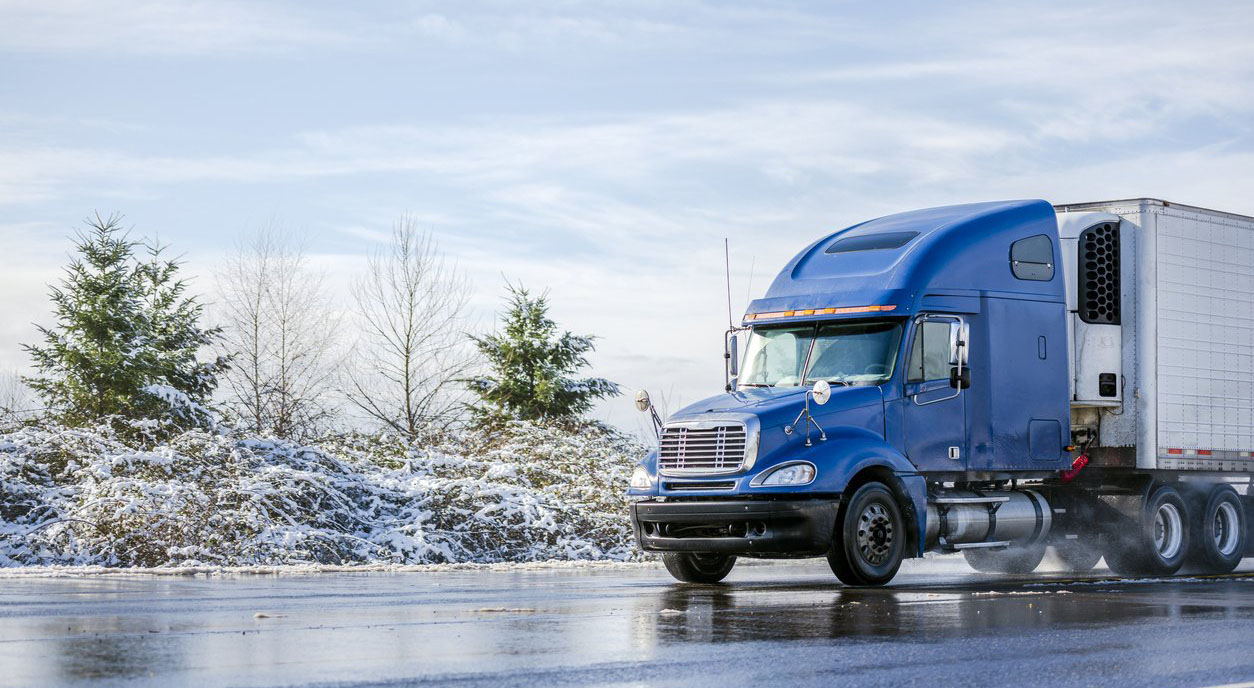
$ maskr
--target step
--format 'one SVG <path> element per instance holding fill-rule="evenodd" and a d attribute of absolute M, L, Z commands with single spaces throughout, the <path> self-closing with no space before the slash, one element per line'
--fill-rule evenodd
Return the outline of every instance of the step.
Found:
<path fill-rule="evenodd" d="M 952 546 L 955 550 L 978 549 L 990 548 L 1007 547 L 1011 545 L 1010 541 L 997 541 L 995 542 L 961 543 Z"/>
<path fill-rule="evenodd" d="M 1009 496 L 1002 496 L 980 497 L 942 497 L 930 501 L 934 504 L 943 504 L 947 505 L 956 504 L 981 504 L 1004 503 L 1009 501 Z"/>

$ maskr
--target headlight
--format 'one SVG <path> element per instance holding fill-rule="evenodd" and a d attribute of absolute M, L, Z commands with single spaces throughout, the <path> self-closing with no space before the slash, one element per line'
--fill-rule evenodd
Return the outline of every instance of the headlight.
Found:
<path fill-rule="evenodd" d="M 644 467 L 637 465 L 631 476 L 629 486 L 634 489 L 647 489 L 651 487 L 652 481 L 648 472 Z"/>
<path fill-rule="evenodd" d="M 796 486 L 809 484 L 814 480 L 817 474 L 816 466 L 808 462 L 800 461 L 780 465 L 754 478 L 751 482 L 751 486 L 759 487 L 774 486 Z"/>

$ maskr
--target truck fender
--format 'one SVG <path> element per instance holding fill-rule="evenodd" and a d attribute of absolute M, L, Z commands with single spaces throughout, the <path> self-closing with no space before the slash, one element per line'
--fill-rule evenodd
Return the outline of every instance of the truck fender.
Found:
<path fill-rule="evenodd" d="M 910 522 L 918 556 L 923 554 L 927 510 L 926 481 L 917 471 L 916 467 L 898 450 L 885 442 L 880 436 L 861 428 L 836 428 L 829 432 L 827 440 L 821 444 L 827 449 L 820 465 L 821 485 L 815 485 L 820 490 L 844 493 L 860 474 L 869 471 L 879 474 L 897 494 L 899 500 L 910 507 L 906 515 Z"/>

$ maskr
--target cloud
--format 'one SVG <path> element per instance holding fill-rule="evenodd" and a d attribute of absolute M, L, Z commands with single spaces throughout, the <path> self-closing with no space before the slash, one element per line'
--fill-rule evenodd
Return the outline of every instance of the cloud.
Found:
<path fill-rule="evenodd" d="M 318 22 L 317 14 L 304 6 L 285 8 L 276 5 L 225 0 L 42 0 L 33 3 L 20 0 L 0 0 L 0 50 L 13 52 L 171 55 L 269 53 L 318 46 L 347 46 L 357 39 L 338 28 L 328 18 Z"/>
<path fill-rule="evenodd" d="M 174 121 L 159 107 L 114 107 L 105 126 L 90 126 L 59 112 L 4 113 L 0 141 L 0 211 L 9 218 L 46 217 L 105 197 L 126 204 L 140 225 L 155 210 L 188 223 L 185 236 L 207 243 L 208 230 L 185 208 L 224 208 L 237 217 L 265 217 L 286 205 L 308 211 L 310 232 L 324 232 L 319 259 L 340 287 L 403 212 L 416 213 L 477 283 L 474 306 L 488 321 L 498 308 L 503 277 L 553 291 L 554 316 L 571 330 L 602 334 L 596 372 L 629 385 L 668 389 L 690 401 L 721 383 L 720 334 L 726 318 L 722 279 L 722 237 L 731 237 L 736 310 L 743 308 L 750 281 L 758 294 L 793 253 L 823 233 L 873 216 L 917 207 L 1015 196 L 1077 201 L 1146 194 L 1248 214 L 1254 116 L 1254 14 L 1238 3 L 1178 9 L 1170 3 L 1060 3 L 1032 10 L 987 3 L 948 6 L 772 5 L 645 0 L 626 9 L 612 2 L 453 5 L 423 2 L 333 12 L 294 4 L 69 2 L 22 4 L 0 2 L 0 47 L 83 66 L 105 54 L 169 57 L 134 64 L 178 65 L 192 79 L 215 85 L 225 64 L 256 66 L 266 78 L 232 82 L 231 96 L 244 104 L 286 76 L 296 84 L 315 73 L 321 107 L 309 112 L 292 105 L 247 137 L 205 118 Z M 212 258 L 198 252 L 196 270 L 212 272 Z M 5 295 L 4 308 L 30 309 Z M 59 264 L 60 255 L 31 262 Z"/>

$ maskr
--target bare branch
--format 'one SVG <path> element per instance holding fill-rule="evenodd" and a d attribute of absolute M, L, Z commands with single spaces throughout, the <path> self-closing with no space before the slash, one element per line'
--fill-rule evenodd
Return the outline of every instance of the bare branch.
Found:
<path fill-rule="evenodd" d="M 333 391 L 340 318 L 331 307 L 321 274 L 308 269 L 302 244 L 270 226 L 238 246 L 218 280 L 224 306 L 226 351 L 235 355 L 233 368 L 224 379 L 227 404 L 241 430 L 294 439 L 307 439 L 321 433 L 334 414 Z"/>
<path fill-rule="evenodd" d="M 470 366 L 472 354 L 463 334 L 469 287 L 467 279 L 443 257 L 430 234 L 420 231 L 411 217 L 404 217 L 394 225 L 391 244 L 370 257 L 366 274 L 354 284 L 353 292 L 361 338 L 353 353 L 345 394 L 351 404 L 379 424 L 412 437 L 446 428 L 459 417 L 463 399 L 454 381 L 462 377 Z"/>

